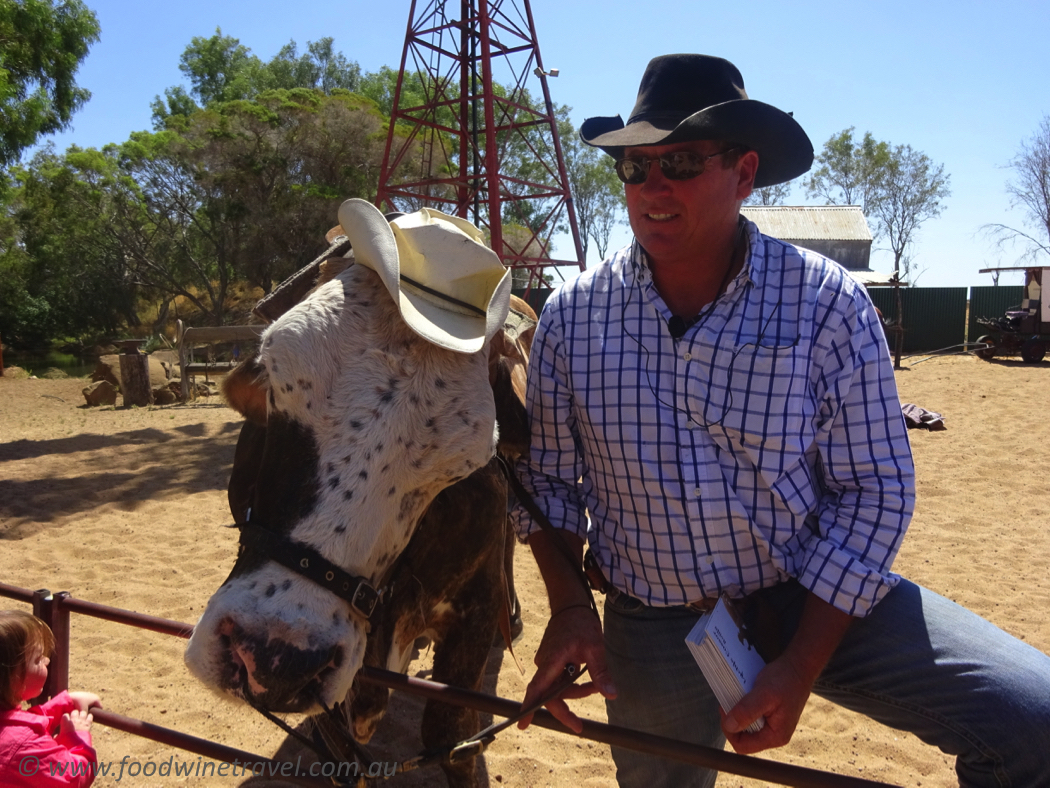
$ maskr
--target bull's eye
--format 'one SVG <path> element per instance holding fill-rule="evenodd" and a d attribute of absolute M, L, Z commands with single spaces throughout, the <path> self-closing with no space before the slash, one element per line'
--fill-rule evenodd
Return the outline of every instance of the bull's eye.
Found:
<path fill-rule="evenodd" d="M 327 581 L 332 581 L 334 578 L 334 573 L 330 571 L 328 572 L 327 572 L 325 577 Z"/>
<path fill-rule="evenodd" d="M 303 558 L 300 562 L 300 566 L 305 569 L 310 567 L 309 566 L 309 561 L 307 558 Z"/>

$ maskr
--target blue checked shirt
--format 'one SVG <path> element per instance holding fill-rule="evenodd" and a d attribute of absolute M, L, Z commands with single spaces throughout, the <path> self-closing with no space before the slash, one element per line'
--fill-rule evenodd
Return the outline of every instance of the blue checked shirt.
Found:
<path fill-rule="evenodd" d="M 889 571 L 914 508 L 914 470 L 885 337 L 866 292 L 835 262 L 764 235 L 748 221 L 749 250 L 741 272 L 700 321 L 675 341 L 666 327 L 671 314 L 654 287 L 644 253 L 635 243 L 553 292 L 540 318 L 530 358 L 527 401 L 532 427 L 531 459 L 519 466 L 522 481 L 555 525 L 586 538 L 611 584 L 651 605 L 677 605 L 726 592 L 735 598 L 793 577 L 816 595 L 850 614 L 864 616 L 900 578 Z M 520 507 L 512 515 L 522 539 L 538 527 Z"/>

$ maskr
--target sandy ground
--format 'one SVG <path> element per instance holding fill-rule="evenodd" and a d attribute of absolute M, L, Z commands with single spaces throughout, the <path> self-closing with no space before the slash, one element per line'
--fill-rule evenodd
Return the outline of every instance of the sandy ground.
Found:
<path fill-rule="evenodd" d="M 215 398 L 153 409 L 85 408 L 80 391 L 85 380 L 0 380 L 0 581 L 23 587 L 70 591 L 77 598 L 193 623 L 233 563 L 237 532 L 221 527 L 229 521 L 225 489 L 241 419 Z M 894 569 L 967 606 L 1044 651 L 1050 652 L 1050 532 L 1046 518 L 1050 489 L 1050 424 L 1045 407 L 1050 389 L 1050 361 L 1031 366 L 1007 358 L 988 363 L 967 356 L 925 360 L 897 373 L 902 399 L 945 414 L 947 432 L 912 431 L 919 478 L 918 511 Z M 182 664 L 182 640 L 74 615 L 71 686 L 101 693 L 107 709 L 267 756 L 276 753 L 286 735 L 247 708 L 220 700 L 195 682 Z M 813 698 L 790 745 L 767 756 L 785 762 L 910 786 L 956 786 L 951 759 L 906 736 Z M 608 747 L 537 728 L 502 734 L 484 757 L 483 773 L 492 785 L 574 788 L 615 784 Z M 528 671 L 545 622 L 545 597 L 529 553 L 519 549 L 517 568 L 526 632 L 514 649 Z M 373 749 L 379 757 L 406 757 L 417 752 L 420 700 L 397 693 Z M 194 762 L 198 756 L 96 725 L 96 746 L 102 761 Z M 485 690 L 519 700 L 527 682 L 503 650 L 492 649 Z M 119 785 L 242 785 L 243 779 L 124 776 Z M 602 703 L 589 698 L 576 704 L 582 715 L 604 722 Z M 392 784 L 442 785 L 441 773 L 430 772 Z M 764 783 L 722 774 L 718 786 L 756 786 Z M 411 666 L 411 674 L 429 676 L 426 653 Z M 119 784 L 112 776 L 96 780 L 99 787 Z"/>

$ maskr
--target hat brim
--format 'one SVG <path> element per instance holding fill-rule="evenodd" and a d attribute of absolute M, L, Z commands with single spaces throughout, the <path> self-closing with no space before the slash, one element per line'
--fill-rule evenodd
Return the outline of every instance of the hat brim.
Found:
<path fill-rule="evenodd" d="M 812 144 L 805 132 L 791 115 L 763 102 L 747 99 L 730 101 L 706 108 L 686 117 L 663 115 L 638 118 L 625 125 L 619 116 L 590 118 L 581 125 L 580 136 L 586 144 L 600 148 L 615 158 L 621 158 L 625 148 L 670 144 L 695 140 L 723 140 L 746 146 L 759 154 L 759 165 L 754 184 L 756 188 L 774 185 L 791 180 L 808 171 L 812 164 L 814 154 Z"/>
<path fill-rule="evenodd" d="M 479 352 L 505 321 L 509 308 L 511 276 L 491 250 L 481 247 L 492 259 L 492 271 L 480 277 L 480 284 L 485 292 L 481 299 L 485 306 L 477 305 L 478 312 L 462 307 L 402 280 L 400 256 L 396 234 L 384 215 L 372 203 L 359 199 L 350 199 L 341 204 L 338 215 L 341 227 L 352 247 L 355 261 L 375 271 L 396 303 L 405 322 L 414 332 L 429 342 L 453 351 L 467 354 Z M 437 263 L 480 251 L 475 242 L 466 236 L 437 230 L 433 241 L 448 248 L 435 250 L 434 258 Z M 474 288 L 480 285 L 476 269 L 465 273 Z M 457 274 L 453 265 L 443 272 L 454 282 Z"/>

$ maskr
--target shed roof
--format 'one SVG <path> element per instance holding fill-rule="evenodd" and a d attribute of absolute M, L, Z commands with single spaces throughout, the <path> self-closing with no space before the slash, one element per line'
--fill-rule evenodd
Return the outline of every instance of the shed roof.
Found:
<path fill-rule="evenodd" d="M 850 240 L 871 242 L 873 238 L 860 206 L 765 206 L 745 205 L 740 209 L 743 215 L 757 224 L 762 233 L 785 240 Z"/>

